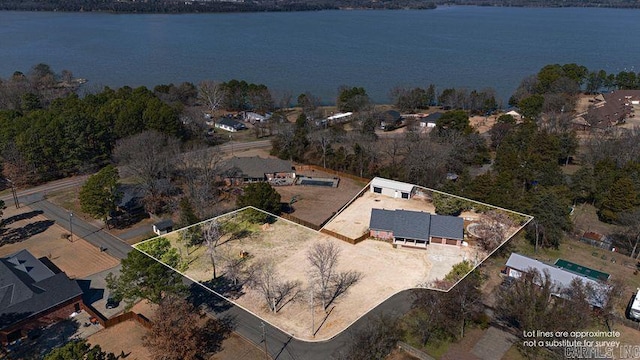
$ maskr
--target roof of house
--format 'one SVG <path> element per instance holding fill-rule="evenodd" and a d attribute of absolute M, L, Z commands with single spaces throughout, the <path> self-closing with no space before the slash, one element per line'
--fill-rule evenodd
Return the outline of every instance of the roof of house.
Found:
<path fill-rule="evenodd" d="M 555 290 L 556 295 L 563 289 L 569 287 L 574 279 L 581 280 L 585 285 L 589 284 L 596 290 L 600 289 L 603 290 L 604 285 L 587 277 L 576 274 L 558 267 L 547 264 L 535 259 L 530 258 L 513 252 L 507 261 L 506 266 L 522 272 L 526 272 L 531 269 L 536 269 L 542 274 L 548 272 L 551 280 L 558 289 Z M 591 305 L 601 307 L 606 300 L 600 297 L 587 299 Z"/>
<path fill-rule="evenodd" d="M 122 195 L 118 203 L 118 207 L 124 209 L 128 209 L 137 207 L 142 206 L 141 200 L 144 196 L 144 193 L 140 187 L 135 185 L 127 184 L 119 184 L 117 191 Z"/>
<path fill-rule="evenodd" d="M 166 230 L 172 228 L 174 224 L 172 220 L 170 219 L 165 219 L 158 222 L 154 224 L 155 228 L 161 231 Z"/>
<path fill-rule="evenodd" d="M 278 159 L 256 157 L 235 157 L 226 162 L 223 168 L 226 169 L 226 173 L 231 177 L 263 178 L 267 173 L 288 172 L 293 172 L 293 164 L 289 161 Z"/>
<path fill-rule="evenodd" d="M 393 233 L 395 238 L 401 238 L 423 240 L 428 241 L 430 234 L 430 226 L 432 223 L 430 214 L 425 212 L 408 211 L 398 210 L 395 214 Z"/>
<path fill-rule="evenodd" d="M 227 118 L 221 118 L 215 123 L 218 125 L 223 125 L 237 129 L 241 129 L 247 127 L 243 124 L 235 120 Z"/>
<path fill-rule="evenodd" d="M 64 272 L 55 273 L 39 260 L 26 250 L 21 251 L 0 259 L 0 328 L 4 328 L 37 314 L 41 313 L 63 302 L 82 295 L 82 291 L 77 282 L 69 279 Z"/>
<path fill-rule="evenodd" d="M 401 113 L 395 110 L 388 110 L 378 114 L 378 119 L 384 122 L 393 122 L 400 121 L 402 118 Z"/>
<path fill-rule="evenodd" d="M 427 116 L 420 119 L 420 122 L 425 123 L 436 123 L 437 120 L 442 117 L 444 113 L 440 112 L 436 112 L 428 115 Z"/>
<path fill-rule="evenodd" d="M 389 188 L 407 192 L 411 192 L 415 185 L 406 183 L 378 177 L 375 177 L 371 182 L 371 186 Z"/>
<path fill-rule="evenodd" d="M 394 210 L 372 209 L 369 229 L 376 230 L 392 231 L 395 238 L 401 238 L 423 240 L 428 240 L 430 236 L 442 237 L 463 240 L 463 219 L 451 216 L 432 215 L 426 212 L 401 210 Z"/>
<path fill-rule="evenodd" d="M 431 215 L 431 219 L 430 236 L 461 240 L 463 240 L 464 236 L 464 220 L 460 217 L 437 215 Z"/>

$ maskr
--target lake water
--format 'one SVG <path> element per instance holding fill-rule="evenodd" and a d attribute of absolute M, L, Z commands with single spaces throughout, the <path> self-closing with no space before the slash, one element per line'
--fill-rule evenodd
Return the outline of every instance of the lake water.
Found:
<path fill-rule="evenodd" d="M 57 72 L 68 68 L 75 76 L 89 79 L 88 87 L 154 85 L 208 79 L 224 81 L 235 78 L 265 84 L 277 93 L 289 92 L 295 96 L 309 90 L 326 103 L 334 102 L 339 85 L 363 86 L 377 103 L 389 102 L 388 93 L 395 86 L 426 86 L 432 82 L 440 89 L 447 87 L 494 88 L 501 99 L 507 99 L 525 76 L 535 73 L 545 64 L 574 62 L 592 69 L 604 69 L 609 72 L 640 71 L 640 10 L 581 8 L 547 9 L 472 7 L 442 7 L 435 10 L 417 11 L 330 11 L 287 13 L 267 13 L 154 15 L 78 13 L 0 12 L 0 77 L 7 78 L 16 70 L 25 72 L 39 62 L 47 63 Z"/>

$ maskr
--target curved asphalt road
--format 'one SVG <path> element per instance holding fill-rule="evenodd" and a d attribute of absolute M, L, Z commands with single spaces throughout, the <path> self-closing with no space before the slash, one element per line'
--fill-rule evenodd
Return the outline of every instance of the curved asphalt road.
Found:
<path fill-rule="evenodd" d="M 214 293 L 203 289 L 200 285 L 195 285 L 195 293 L 204 292 L 209 311 L 217 317 L 230 319 L 236 332 L 264 350 L 263 333 L 263 325 L 266 338 L 267 350 L 272 360 L 326 360 L 338 357 L 341 351 L 345 350 L 352 334 L 365 326 L 369 320 L 383 314 L 399 316 L 409 311 L 411 304 L 411 290 L 401 292 L 393 296 L 363 316 L 345 331 L 328 341 L 310 342 L 299 340 L 271 325 L 249 312 L 225 300 Z M 133 248 L 125 242 L 78 217 L 73 217 L 73 235 L 81 237 L 98 247 L 105 248 L 107 253 L 116 258 L 123 259 Z M 19 197 L 20 203 L 27 205 L 33 209 L 43 211 L 45 216 L 69 231 L 69 211 L 47 201 L 44 196 L 45 191 L 55 187 L 42 187 L 20 192 Z M 84 179 L 78 179 L 58 186 L 62 187 L 75 186 L 77 181 L 84 181 Z M 4 196 L 7 206 L 11 206 L 10 196 Z M 185 278 L 186 283 L 192 282 Z"/>

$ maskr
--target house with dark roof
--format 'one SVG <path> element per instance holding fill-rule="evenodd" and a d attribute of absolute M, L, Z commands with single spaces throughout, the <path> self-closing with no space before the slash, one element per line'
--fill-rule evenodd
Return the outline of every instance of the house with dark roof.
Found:
<path fill-rule="evenodd" d="M 402 118 L 401 114 L 397 111 L 393 110 L 387 110 L 377 115 L 377 118 L 380 123 L 380 127 L 382 130 L 389 131 L 394 129 L 398 127 L 402 124 Z"/>
<path fill-rule="evenodd" d="M 215 128 L 219 128 L 230 132 L 235 132 L 246 129 L 248 128 L 242 123 L 232 119 L 226 118 L 222 118 L 216 122 L 215 123 Z"/>
<path fill-rule="evenodd" d="M 591 128 L 608 128 L 625 122 L 626 118 L 635 117 L 634 106 L 640 105 L 640 90 L 616 90 L 611 92 L 602 94 L 601 98 L 595 98 L 599 101 L 591 106 L 583 117 Z"/>
<path fill-rule="evenodd" d="M 273 185 L 291 185 L 295 182 L 296 174 L 293 164 L 289 161 L 278 159 L 257 157 L 235 157 L 227 161 L 223 166 L 222 178 L 229 185 L 239 185 L 244 183 L 261 182 L 266 181 Z"/>
<path fill-rule="evenodd" d="M 152 228 L 153 232 L 159 236 L 162 235 L 166 234 L 174 230 L 173 229 L 174 224 L 172 220 L 170 219 L 165 219 L 153 224 Z"/>
<path fill-rule="evenodd" d="M 376 238 L 389 241 L 396 245 L 403 246 L 423 248 L 432 243 L 454 245 L 462 245 L 464 234 L 463 219 L 451 216 L 434 215 L 426 212 L 401 210 L 372 209 L 369 228 L 370 236 Z"/>
<path fill-rule="evenodd" d="M 69 317 L 72 313 L 81 310 L 83 292 L 77 282 L 68 278 L 64 272 L 47 267 L 41 260 L 37 259 L 27 250 L 22 250 L 11 255 L 0 259 L 0 340 L 4 345 L 28 335 L 29 331 L 48 325 Z"/>

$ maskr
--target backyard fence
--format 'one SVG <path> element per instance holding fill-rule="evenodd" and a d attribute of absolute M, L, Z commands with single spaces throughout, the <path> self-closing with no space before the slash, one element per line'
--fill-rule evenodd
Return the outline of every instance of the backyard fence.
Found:
<path fill-rule="evenodd" d="M 319 171 L 346 178 L 366 184 L 370 182 L 370 179 L 365 178 L 350 174 L 335 170 L 326 168 L 320 166 L 314 165 L 296 165 L 295 168 L 299 171 L 303 171 L 312 170 Z"/>
<path fill-rule="evenodd" d="M 109 328 L 125 321 L 132 320 L 136 321 L 147 329 L 151 327 L 152 322 L 143 315 L 130 311 L 108 319 L 98 311 L 91 306 L 83 303 L 81 307 L 94 318 L 95 318 L 97 322 L 105 328 Z"/>
<path fill-rule="evenodd" d="M 435 360 L 434 358 L 423 352 L 404 342 L 400 341 L 399 340 L 397 344 L 399 349 L 401 349 L 412 356 L 421 360 Z"/>
<path fill-rule="evenodd" d="M 289 214 L 284 213 L 280 215 L 280 216 L 285 219 L 304 226 L 310 228 L 314 230 L 320 230 L 321 226 L 319 226 L 315 224 L 309 222 L 296 217 Z"/>

